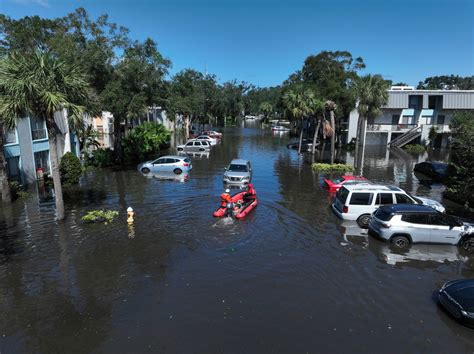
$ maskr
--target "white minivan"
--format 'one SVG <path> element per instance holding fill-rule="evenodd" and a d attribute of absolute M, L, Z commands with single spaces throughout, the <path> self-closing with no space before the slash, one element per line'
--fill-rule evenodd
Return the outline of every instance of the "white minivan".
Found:
<path fill-rule="evenodd" d="M 341 187 L 337 193 L 333 203 L 332 208 L 338 217 L 345 220 L 356 220 L 360 227 L 368 227 L 371 215 L 379 206 L 389 204 L 423 204 L 441 212 L 445 212 L 445 208 L 438 202 L 430 199 L 414 197 L 410 195 L 398 187 L 394 186 L 379 185 L 373 184 L 357 184 L 353 185 L 348 185 Z"/>

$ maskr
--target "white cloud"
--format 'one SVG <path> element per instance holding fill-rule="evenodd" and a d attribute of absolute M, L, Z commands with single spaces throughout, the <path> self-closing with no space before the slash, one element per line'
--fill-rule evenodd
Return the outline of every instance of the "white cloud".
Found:
<path fill-rule="evenodd" d="M 50 6 L 48 0 L 11 0 L 11 2 L 16 3 L 22 5 L 38 5 L 42 7 L 48 7 Z"/>

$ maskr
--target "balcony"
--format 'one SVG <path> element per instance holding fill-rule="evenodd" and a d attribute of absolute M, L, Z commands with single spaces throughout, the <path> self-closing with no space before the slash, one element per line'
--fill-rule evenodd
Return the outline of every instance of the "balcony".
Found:
<path fill-rule="evenodd" d="M 412 129 L 418 125 L 414 124 L 395 124 L 397 125 L 391 124 L 371 124 L 367 126 L 367 132 L 403 132 L 408 131 Z"/>

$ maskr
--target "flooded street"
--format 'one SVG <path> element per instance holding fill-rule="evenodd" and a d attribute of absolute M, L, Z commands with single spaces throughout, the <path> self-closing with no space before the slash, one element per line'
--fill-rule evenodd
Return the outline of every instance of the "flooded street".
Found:
<path fill-rule="evenodd" d="M 285 145 L 294 139 L 272 136 L 270 131 L 251 128 L 227 128 L 222 142 L 207 155 L 191 156 L 193 168 L 189 176 L 149 178 L 132 169 L 124 171 L 94 170 L 88 172 L 79 187 L 66 192 L 66 221 L 59 224 L 54 223 L 54 202 L 34 194 L 25 200 L 17 200 L 11 209 L 3 208 L 0 214 L 0 353 L 226 353 L 401 352 L 409 348 L 414 352 L 473 352 L 474 332 L 453 321 L 435 304 L 435 291 L 447 280 L 474 277 L 474 258 L 454 246 L 414 245 L 405 253 L 392 251 L 389 244 L 371 238 L 354 223 L 340 221 L 330 210 L 331 197 L 322 184 L 323 178 L 310 170 L 311 156 L 299 156 Z M 253 166 L 253 181 L 260 205 L 243 220 L 233 221 L 213 218 L 212 213 L 219 203 L 224 167 L 235 157 L 250 159 Z M 443 186 L 420 182 L 412 171 L 417 159 L 390 154 L 383 150 L 367 150 L 363 175 L 372 180 L 396 184 L 410 192 L 442 201 Z M 80 219 L 87 210 L 109 208 L 120 212 L 119 217 L 109 225 L 83 223 Z M 131 205 L 136 213 L 134 226 L 126 225 L 126 210 Z M 343 151 L 339 159 L 351 162 L 351 154 Z M 435 158 L 447 158 L 445 153 Z"/>

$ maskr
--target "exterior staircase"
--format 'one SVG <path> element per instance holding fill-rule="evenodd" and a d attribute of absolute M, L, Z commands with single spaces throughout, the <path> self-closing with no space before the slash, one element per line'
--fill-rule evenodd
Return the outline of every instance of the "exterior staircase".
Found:
<path fill-rule="evenodd" d="M 400 148 L 409 143 L 415 139 L 421 136 L 421 127 L 417 126 L 406 132 L 394 139 L 389 142 L 388 145 L 391 148 L 396 147 Z"/>

